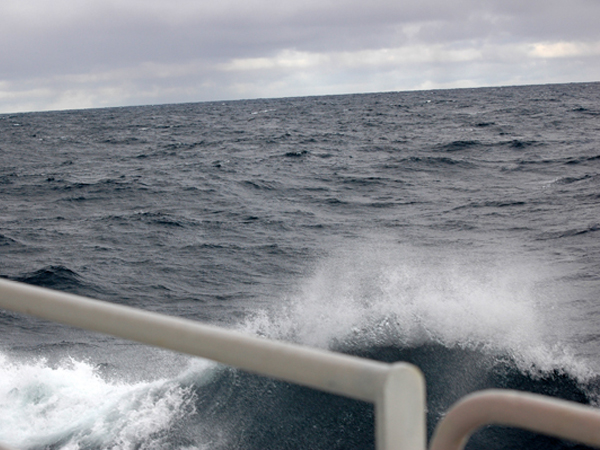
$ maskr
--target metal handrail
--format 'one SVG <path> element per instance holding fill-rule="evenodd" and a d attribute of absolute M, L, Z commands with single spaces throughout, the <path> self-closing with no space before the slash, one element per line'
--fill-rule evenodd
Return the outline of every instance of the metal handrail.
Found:
<path fill-rule="evenodd" d="M 376 446 L 378 450 L 423 450 L 425 446 L 425 390 L 423 377 L 419 369 L 407 363 L 388 364 L 328 351 L 260 338 L 182 318 L 178 318 L 11 281 L 0 279 L 0 307 L 45 319 L 213 360 L 258 374 L 365 401 L 375 403 Z"/>
<path fill-rule="evenodd" d="M 376 450 L 422 450 L 426 448 L 425 425 L 425 391 L 423 375 L 415 366 L 405 363 L 388 364 L 327 351 L 252 336 L 188 320 L 42 288 L 7 280 L 0 279 L 0 307 L 45 319 L 213 360 L 258 374 L 365 401 L 375 403 Z M 468 439 L 477 428 L 489 424 L 512 426 L 590 445 L 600 447 L 600 412 L 593 408 L 570 402 L 537 395 L 505 390 L 490 390 L 468 395 L 452 407 L 436 427 L 430 450 L 462 450 Z M 1 445 L 0 450 L 10 450 Z"/>
<path fill-rule="evenodd" d="M 454 405 L 437 425 L 431 444 L 430 450 L 462 450 L 470 437 L 477 429 L 486 425 L 497 425 L 522 428 L 531 431 L 600 448 L 600 412 L 596 409 L 573 402 L 528 393 L 506 390 L 485 390 L 466 396 Z"/>

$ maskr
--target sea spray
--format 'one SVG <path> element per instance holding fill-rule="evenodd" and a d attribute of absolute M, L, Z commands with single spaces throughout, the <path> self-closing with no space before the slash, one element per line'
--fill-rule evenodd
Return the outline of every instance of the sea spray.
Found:
<path fill-rule="evenodd" d="M 160 448 L 161 440 L 160 436 L 170 429 L 172 424 L 188 414 L 193 413 L 194 395 L 190 387 L 169 379 L 146 382 L 127 383 L 103 378 L 94 364 L 69 358 L 56 364 L 50 364 L 43 358 L 31 362 L 15 361 L 6 355 L 0 354 L 1 371 L 0 382 L 0 442 L 24 448 L 35 448 L 58 444 L 63 448 L 138 448 L 141 442 L 148 448 Z"/>
<path fill-rule="evenodd" d="M 447 346 L 474 347 L 504 352 L 539 365 L 546 365 L 540 348 L 552 348 L 558 341 L 554 335 L 559 331 L 548 328 L 547 319 L 560 312 L 548 304 L 553 300 L 548 293 L 557 287 L 547 281 L 552 275 L 542 262 L 499 254 L 486 255 L 427 250 L 377 239 L 353 244 L 351 248 L 338 249 L 318 263 L 312 274 L 299 283 L 294 293 L 268 310 L 259 310 L 242 325 L 244 330 L 280 339 L 292 340 L 306 345 L 326 348 L 347 340 L 359 344 L 361 340 L 367 345 L 396 345 L 409 346 L 432 342 Z M 553 343 L 547 336 L 547 331 L 552 333 Z"/>

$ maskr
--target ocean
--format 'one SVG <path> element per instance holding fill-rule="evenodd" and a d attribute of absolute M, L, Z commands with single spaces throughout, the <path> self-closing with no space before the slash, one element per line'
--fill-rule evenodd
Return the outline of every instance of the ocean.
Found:
<path fill-rule="evenodd" d="M 449 406 L 467 393 L 491 387 L 517 389 L 598 405 L 600 392 L 600 83 L 443 90 L 181 104 L 0 115 L 0 277 L 208 323 L 253 334 L 385 361 L 409 361 L 419 366 L 427 378 L 429 434 Z M 255 376 L 218 364 L 0 310 L 0 441 L 21 449 L 248 449 L 368 449 L 374 447 L 373 405 Z M 467 449 L 574 449 L 575 444 L 503 427 L 487 427 L 472 437 Z"/>

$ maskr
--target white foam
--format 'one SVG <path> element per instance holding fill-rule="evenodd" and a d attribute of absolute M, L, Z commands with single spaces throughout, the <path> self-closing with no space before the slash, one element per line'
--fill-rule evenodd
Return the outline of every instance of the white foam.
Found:
<path fill-rule="evenodd" d="M 33 362 L 18 362 L 0 353 L 0 442 L 19 448 L 45 445 L 61 441 L 61 448 L 74 450 L 97 443 L 104 448 L 139 448 L 140 443 L 146 448 L 161 448 L 161 433 L 169 429 L 172 424 L 193 409 L 193 395 L 190 388 L 183 387 L 175 380 L 166 379 L 149 382 L 127 383 L 103 379 L 90 363 L 69 359 L 51 367 L 43 358 Z"/>
<path fill-rule="evenodd" d="M 566 367 L 577 377 L 589 376 L 589 370 L 573 358 L 568 349 L 561 345 L 557 330 L 549 328 L 546 317 L 557 303 L 556 287 L 548 283 L 555 275 L 540 262 L 502 253 L 490 255 L 429 252 L 411 247 L 387 243 L 383 245 L 370 241 L 348 249 L 343 249 L 322 261 L 314 273 L 300 284 L 298 292 L 286 299 L 285 305 L 274 310 L 259 312 L 244 324 L 245 330 L 284 340 L 293 340 L 310 346 L 329 347 L 338 342 L 370 346 L 379 345 L 412 346 L 433 341 L 449 347 L 457 346 L 477 348 L 511 355 L 524 367 L 546 370 Z"/>

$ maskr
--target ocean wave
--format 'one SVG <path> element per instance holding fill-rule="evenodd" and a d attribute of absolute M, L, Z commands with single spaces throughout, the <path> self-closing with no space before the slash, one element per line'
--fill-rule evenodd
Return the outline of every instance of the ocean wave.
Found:
<path fill-rule="evenodd" d="M 255 178 L 251 180 L 245 180 L 240 183 L 243 187 L 252 189 L 268 191 L 273 191 L 281 189 L 281 184 L 277 182 L 264 180 L 264 179 Z"/>
<path fill-rule="evenodd" d="M 19 177 L 19 175 L 15 172 L 11 172 L 13 173 L 4 174 L 0 175 L 0 185 L 13 185 Z"/>
<path fill-rule="evenodd" d="M 13 277 L 14 280 L 28 284 L 53 289 L 72 292 L 72 291 L 81 289 L 85 284 L 78 273 L 62 265 L 50 265 L 37 270 Z"/>
<path fill-rule="evenodd" d="M 435 169 L 452 167 L 469 168 L 473 168 L 477 166 L 472 162 L 461 159 L 457 159 L 445 157 L 420 157 L 415 156 L 404 159 L 400 163 L 402 168 L 415 170 L 417 168 L 421 170 Z"/>
<path fill-rule="evenodd" d="M 538 240 L 549 240 L 567 238 L 584 235 L 600 231 L 600 224 L 596 223 L 597 224 L 592 224 L 582 228 L 576 228 L 564 230 L 546 232 L 539 235 Z"/>
<path fill-rule="evenodd" d="M 543 142 L 533 140 L 529 140 L 516 139 L 508 141 L 501 144 L 512 149 L 521 150 L 526 148 L 545 145 Z"/>
<path fill-rule="evenodd" d="M 596 116 L 600 115 L 600 110 L 596 110 L 580 106 L 572 109 L 573 112 L 577 112 L 582 113 L 587 115 Z"/>
<path fill-rule="evenodd" d="M 455 401 L 467 394 L 482 389 L 495 388 L 520 390 L 548 395 L 586 404 L 596 404 L 600 394 L 600 377 L 584 362 L 574 357 L 568 348 L 548 340 L 538 304 L 538 296 L 547 295 L 539 287 L 546 275 L 531 270 L 531 263 L 504 260 L 497 256 L 486 260 L 419 254 L 407 247 L 391 246 L 375 249 L 370 242 L 363 247 L 327 259 L 287 302 L 278 309 L 256 313 L 239 326 L 243 331 L 387 362 L 405 361 L 415 364 L 424 372 L 427 386 L 429 436 L 442 416 Z M 318 393 L 300 393 L 301 389 L 264 381 L 263 393 L 240 411 L 269 411 L 266 421 L 284 429 L 288 424 L 278 417 L 293 417 L 310 430 L 311 419 L 299 406 L 323 401 Z M 472 437 L 468 448 L 530 448 L 567 449 L 571 445 L 561 441 L 515 430 L 488 428 Z M 336 421 L 345 416 L 352 428 L 369 430 L 373 412 L 368 405 L 342 403 L 349 413 L 329 410 Z M 281 448 L 297 448 L 293 436 L 283 437 L 272 435 L 255 439 L 262 444 L 276 441 Z M 319 429 L 319 435 L 336 436 L 343 443 L 333 448 L 361 448 L 335 432 L 336 423 L 326 433 Z M 302 445 L 312 448 L 326 448 L 316 435 Z M 274 413 L 274 405 L 293 405 L 294 410 Z M 363 445 L 371 446 L 365 436 L 355 439 Z M 293 402 L 284 399 L 293 395 Z"/>
<path fill-rule="evenodd" d="M 285 157 L 292 158 L 300 158 L 310 154 L 308 150 L 296 150 L 292 151 L 289 151 L 284 154 Z"/>
<path fill-rule="evenodd" d="M 197 226 L 199 222 L 193 219 L 184 216 L 180 214 L 162 211 L 144 210 L 135 210 L 130 212 L 119 214 L 111 214 L 101 218 L 102 222 L 118 224 L 124 226 L 136 226 L 140 224 L 155 226 L 162 228 L 188 228 Z"/>
<path fill-rule="evenodd" d="M 404 246 L 368 242 L 324 259 L 317 270 L 304 281 L 296 294 L 280 307 L 255 313 L 237 326 L 238 330 L 383 361 L 406 361 L 416 364 L 426 375 L 428 407 L 428 435 L 453 402 L 472 391 L 489 388 L 508 388 L 555 396 L 586 404 L 595 403 L 600 385 L 597 375 L 573 358 L 566 349 L 550 344 L 540 323 L 536 297 L 546 294 L 536 291 L 544 275 L 531 270 L 532 264 L 519 265 L 496 257 L 485 260 L 425 253 Z M 266 449 L 361 449 L 374 447 L 374 414 L 373 405 L 250 374 L 214 364 L 192 365 L 177 375 L 150 382 L 107 379 L 97 364 L 70 360 L 52 366 L 41 360 L 26 363 L 5 360 L 0 392 L 0 401 L 9 406 L 2 411 L 16 412 L 0 430 L 0 440 L 34 449 L 104 449 L 108 448 L 219 449 L 261 450 Z M 567 449 L 571 446 L 561 441 L 514 430 L 490 427 L 473 436 L 468 448 L 524 448 Z M 79 276 L 65 267 L 51 270 L 70 278 Z M 20 428 L 10 425 L 26 416 L 33 417 Z"/>
<path fill-rule="evenodd" d="M 564 164 L 571 165 L 584 164 L 589 162 L 598 161 L 600 160 L 600 155 L 596 155 L 592 156 L 588 156 L 574 157 L 568 159 Z"/>
<path fill-rule="evenodd" d="M 480 146 L 483 144 L 479 141 L 473 140 L 458 140 L 445 144 L 441 144 L 438 146 L 433 148 L 434 151 L 447 152 L 456 152 L 465 150 Z"/>
<path fill-rule="evenodd" d="M 552 270 L 547 273 L 542 262 L 521 260 L 509 254 L 482 255 L 472 256 L 451 251 L 443 253 L 438 249 L 433 253 L 406 245 L 382 241 L 372 242 L 368 239 L 361 243 L 355 243 L 352 249 L 342 249 L 321 261 L 316 270 L 299 285 L 296 292 L 272 310 L 258 310 L 241 326 L 244 330 L 278 339 L 289 340 L 311 346 L 328 348 L 345 344 L 360 348 L 392 346 L 406 348 L 433 343 L 450 348 L 484 348 L 491 354 L 508 354 L 525 369 L 535 366 L 543 371 L 566 370 L 574 377 L 583 379 L 592 375 L 586 365 L 569 356 L 570 352 L 557 343 L 549 342 L 546 336 L 549 331 L 544 311 L 538 308 L 539 303 L 548 306 L 558 289 L 552 279 Z M 558 333 L 560 329 L 552 329 L 552 333 Z"/>
<path fill-rule="evenodd" d="M 0 247 L 7 247 L 11 246 L 20 245 L 20 243 L 14 239 L 8 236 L 1 234 L 0 235 Z"/>
<path fill-rule="evenodd" d="M 89 278 L 85 277 L 80 273 L 60 264 L 49 265 L 33 271 L 7 277 L 15 281 L 64 292 L 91 297 L 97 297 L 104 298 L 107 294 L 110 295 L 110 291 L 109 286 L 102 286 L 91 282 Z"/>
<path fill-rule="evenodd" d="M 455 207 L 453 210 L 461 210 L 467 208 L 503 208 L 518 207 L 527 206 L 527 202 L 515 200 L 516 201 L 493 201 L 475 202 Z"/>
<path fill-rule="evenodd" d="M 600 176 L 600 175 L 585 174 L 581 176 L 571 176 L 561 177 L 553 181 L 551 184 L 558 185 L 570 185 L 575 183 L 579 183 L 583 181 L 597 180 Z"/>

